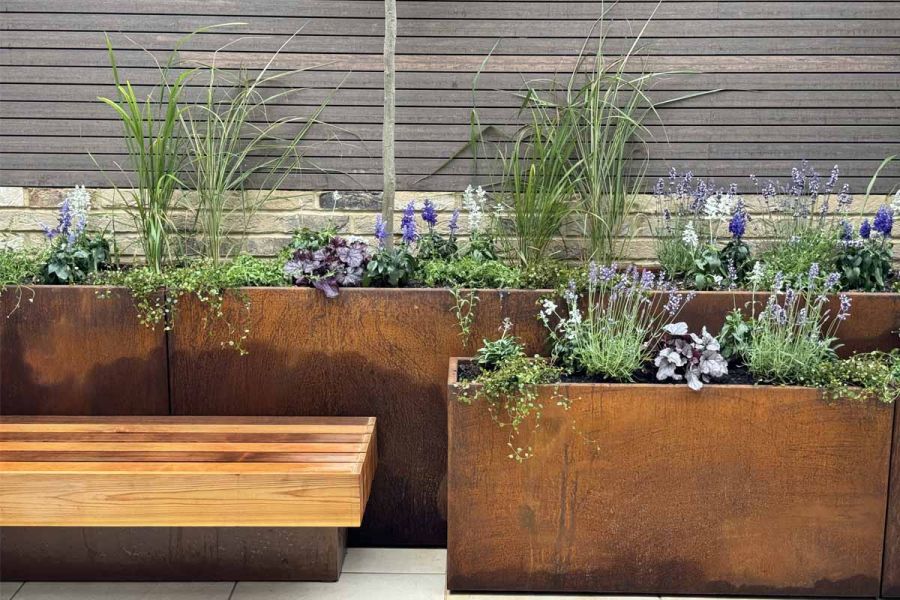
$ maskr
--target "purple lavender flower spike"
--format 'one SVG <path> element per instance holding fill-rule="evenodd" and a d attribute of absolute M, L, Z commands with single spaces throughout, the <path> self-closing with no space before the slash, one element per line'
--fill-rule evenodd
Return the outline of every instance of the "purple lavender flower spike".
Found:
<path fill-rule="evenodd" d="M 826 193 L 830 193 L 835 187 L 838 182 L 839 176 L 839 166 L 835 164 L 833 168 L 832 168 L 829 180 L 826 185 Z"/>
<path fill-rule="evenodd" d="M 429 199 L 425 199 L 422 211 L 422 218 L 428 225 L 430 229 L 436 226 L 437 222 L 437 212 L 434 203 Z"/>
<path fill-rule="evenodd" d="M 414 202 L 410 201 L 404 211 L 400 226 L 402 235 L 403 242 L 408 245 L 416 241 L 418 237 L 415 220 L 415 207 Z"/>
<path fill-rule="evenodd" d="M 597 264 L 592 260 L 589 265 L 588 274 L 589 283 L 594 286 L 598 283 L 598 277 L 599 277 Z"/>
<path fill-rule="evenodd" d="M 844 184 L 838 197 L 838 205 L 841 210 L 847 210 L 851 204 L 853 199 L 850 192 L 850 188 L 849 184 Z"/>
<path fill-rule="evenodd" d="M 815 280 L 820 276 L 820 267 L 818 263 L 814 263 L 809 267 L 808 277 L 809 285 L 813 287 Z"/>
<path fill-rule="evenodd" d="M 460 211 L 457 207 L 452 214 L 450 219 L 448 228 L 451 236 L 455 236 L 459 228 L 458 221 L 460 215 Z"/>
<path fill-rule="evenodd" d="M 378 242 L 379 247 L 384 247 L 387 236 L 386 227 L 381 215 L 376 216 L 375 230 L 374 235 Z"/>
<path fill-rule="evenodd" d="M 884 237 L 889 237 L 891 233 L 893 225 L 893 212 L 891 207 L 885 204 L 879 208 L 873 221 L 873 228 Z"/>
<path fill-rule="evenodd" d="M 853 230 L 851 224 L 845 219 L 840 222 L 841 233 L 840 236 L 841 240 L 845 242 L 851 241 L 853 236 Z"/>
<path fill-rule="evenodd" d="M 869 219 L 865 219 L 860 227 L 859 234 L 862 239 L 869 239 L 871 235 L 871 226 L 868 220 Z"/>
<path fill-rule="evenodd" d="M 851 300 L 850 296 L 846 294 L 840 294 L 840 309 L 836 317 L 840 321 L 844 321 L 850 316 Z"/>
<path fill-rule="evenodd" d="M 840 274 L 837 272 L 831 272 L 827 277 L 825 281 L 825 290 L 830 291 L 837 288 L 840 282 Z"/>

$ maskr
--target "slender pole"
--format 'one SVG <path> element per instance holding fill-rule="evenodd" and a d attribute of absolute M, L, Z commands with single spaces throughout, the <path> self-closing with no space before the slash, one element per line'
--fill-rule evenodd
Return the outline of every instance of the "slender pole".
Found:
<path fill-rule="evenodd" d="M 395 58 L 397 29 L 396 0 L 385 0 L 384 72 L 384 105 L 383 128 L 383 195 L 382 214 L 386 235 L 385 244 L 390 248 L 393 243 L 393 220 L 396 186 L 395 157 Z"/>

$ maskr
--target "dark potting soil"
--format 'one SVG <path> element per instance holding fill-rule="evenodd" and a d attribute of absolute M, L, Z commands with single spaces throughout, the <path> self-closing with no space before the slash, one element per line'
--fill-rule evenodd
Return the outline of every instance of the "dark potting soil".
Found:
<path fill-rule="evenodd" d="M 729 364 L 729 374 L 724 378 L 710 381 L 711 384 L 728 385 L 752 385 L 756 383 L 753 377 L 743 365 L 735 366 Z M 677 381 L 657 381 L 655 368 L 646 367 L 634 376 L 633 381 L 626 383 L 663 384 L 676 384 L 685 385 L 685 380 Z M 624 383 L 582 373 L 575 373 L 568 375 L 564 375 L 561 380 L 562 383 Z M 480 373 L 480 367 L 473 363 L 459 363 L 457 375 L 459 381 L 473 381 Z"/>

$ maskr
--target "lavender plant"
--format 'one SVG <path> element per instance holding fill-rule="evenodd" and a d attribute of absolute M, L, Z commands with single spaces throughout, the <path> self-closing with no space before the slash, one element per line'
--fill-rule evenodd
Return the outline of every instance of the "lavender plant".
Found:
<path fill-rule="evenodd" d="M 840 308 L 835 316 L 831 318 L 828 295 L 839 289 L 840 276 L 836 272 L 821 278 L 819 264 L 812 264 L 801 286 L 788 285 L 782 293 L 784 282 L 783 275 L 778 274 L 766 304 L 759 314 L 751 317 L 751 334 L 743 354 L 744 361 L 754 377 L 761 381 L 784 384 L 805 385 L 815 381 L 816 374 L 823 363 L 834 358 L 836 332 L 840 324 L 850 316 L 851 298 L 844 294 L 840 295 Z"/>
<path fill-rule="evenodd" d="M 585 314 L 579 306 L 580 298 L 573 281 L 563 293 L 565 309 L 560 315 L 559 306 L 551 299 L 544 300 L 539 317 L 549 332 L 552 358 L 569 372 L 579 372 L 616 381 L 632 381 L 634 374 L 654 359 L 654 352 L 665 335 L 665 327 L 674 322 L 682 307 L 692 298 L 692 294 L 678 294 L 673 284 L 663 274 L 657 275 L 649 271 L 640 271 L 633 267 L 620 272 L 616 265 L 601 268 L 592 262 L 588 270 Z"/>
<path fill-rule="evenodd" d="M 773 241 L 762 248 L 761 259 L 766 266 L 766 285 L 774 283 L 775 274 L 780 272 L 785 280 L 802 286 L 802 280 L 813 264 L 832 265 L 838 256 L 838 240 L 841 221 L 845 219 L 853 200 L 849 184 L 840 184 L 840 171 L 837 165 L 832 168 L 828 178 L 824 179 L 805 159 L 799 166 L 793 168 L 789 183 L 783 184 L 777 181 L 763 182 L 751 174 L 751 180 L 762 200 L 764 215 L 761 225 L 767 237 Z"/>

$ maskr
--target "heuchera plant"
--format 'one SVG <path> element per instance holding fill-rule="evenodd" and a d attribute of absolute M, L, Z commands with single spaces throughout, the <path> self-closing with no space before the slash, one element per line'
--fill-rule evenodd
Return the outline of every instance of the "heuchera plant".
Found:
<path fill-rule="evenodd" d="M 657 369 L 656 379 L 663 381 L 670 379 L 677 381 L 685 379 L 692 390 L 698 391 L 712 379 L 719 379 L 728 374 L 728 363 L 720 352 L 719 342 L 704 327 L 701 336 L 689 332 L 685 322 L 669 324 L 664 328 L 666 335 L 663 340 L 663 347 L 653 362 Z"/>
<path fill-rule="evenodd" d="M 340 287 L 360 285 L 369 259 L 368 247 L 363 240 L 334 236 L 323 246 L 318 248 L 308 247 L 297 249 L 284 268 L 285 274 L 298 286 L 312 286 L 322 291 L 330 299 L 338 296 Z"/>

